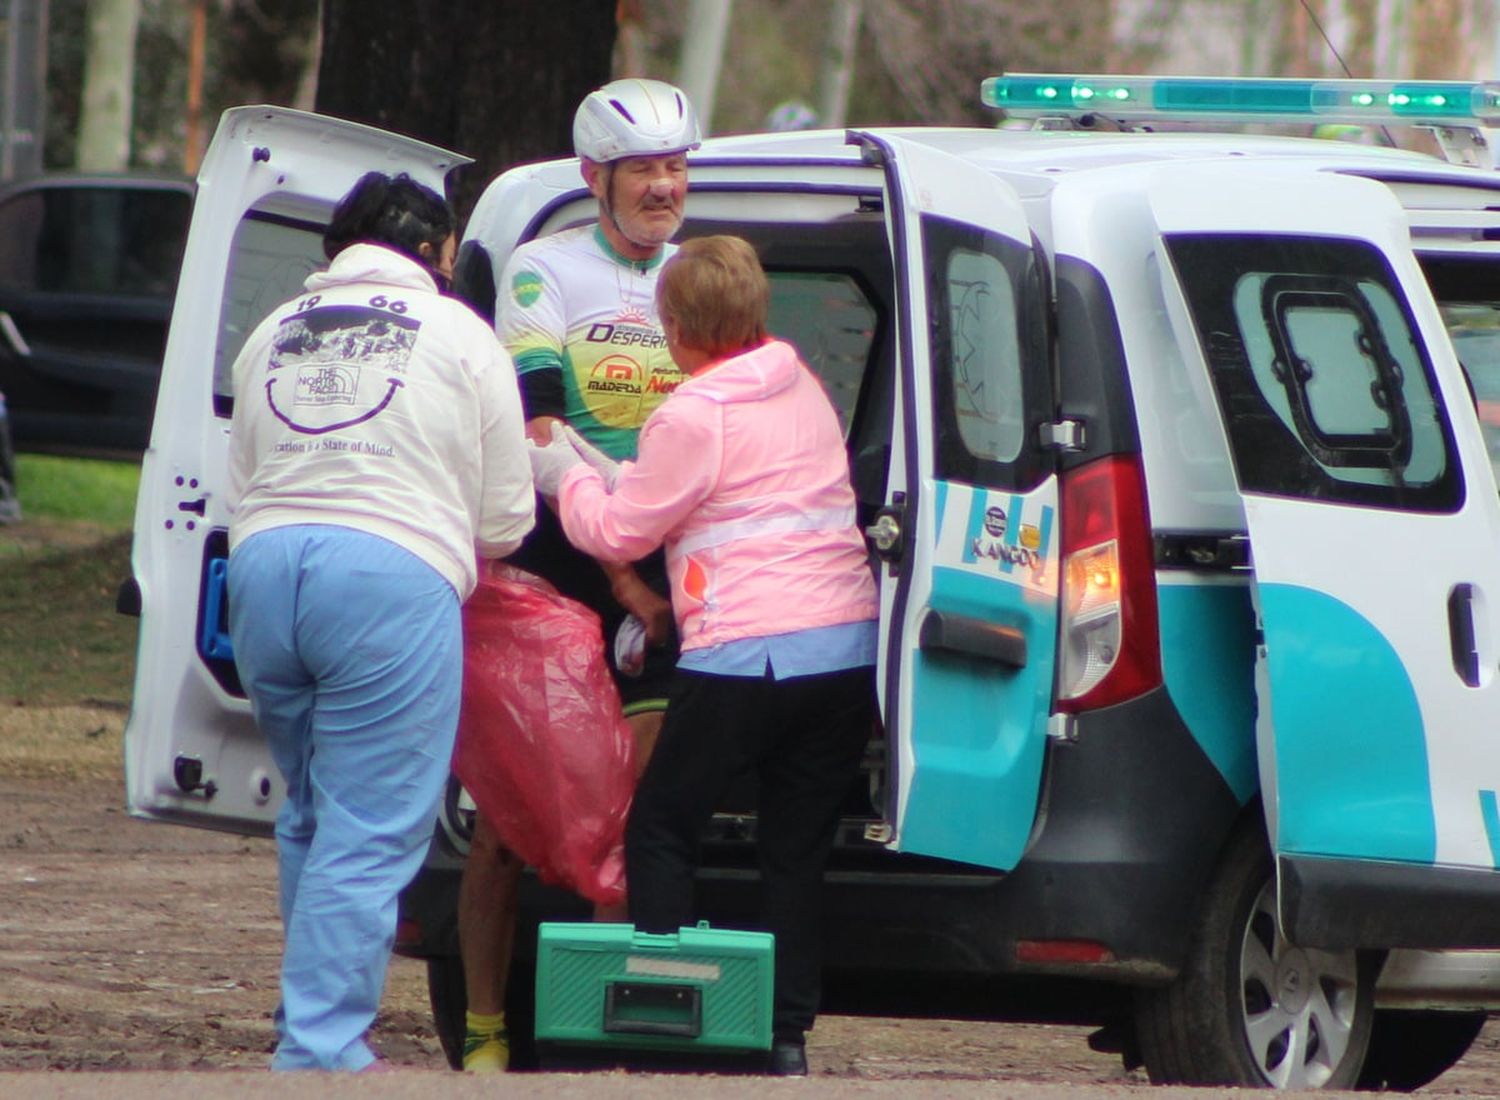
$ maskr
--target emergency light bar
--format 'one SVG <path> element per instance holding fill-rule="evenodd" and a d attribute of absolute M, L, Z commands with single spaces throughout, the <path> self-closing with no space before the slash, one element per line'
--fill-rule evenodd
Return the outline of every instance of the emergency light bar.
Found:
<path fill-rule="evenodd" d="M 1017 73 L 984 80 L 980 96 L 987 106 L 1002 109 L 1010 116 L 1024 118 L 1095 113 L 1119 120 L 1190 120 L 1244 122 L 1388 124 L 1456 126 L 1500 126 L 1500 82 L 1318 80 L 1255 78 L 1079 76 Z"/>

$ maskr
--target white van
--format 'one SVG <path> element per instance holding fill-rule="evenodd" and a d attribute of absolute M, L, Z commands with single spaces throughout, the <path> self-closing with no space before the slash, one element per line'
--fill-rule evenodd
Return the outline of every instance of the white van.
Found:
<path fill-rule="evenodd" d="M 736 232 L 757 245 L 773 283 L 773 330 L 798 344 L 841 411 L 880 588 L 883 722 L 847 808 L 826 891 L 829 966 L 947 974 L 1084 978 L 1133 992 L 1099 1013 L 1156 1081 L 1290 1087 L 1423 1084 L 1459 1058 L 1499 997 L 1500 897 L 1500 499 L 1490 454 L 1500 452 L 1500 178 L 1488 163 L 1484 127 L 1500 124 L 1500 88 L 1490 85 L 1012 77 L 986 84 L 991 105 L 1047 118 L 1035 130 L 882 129 L 715 138 L 693 154 L 685 233 Z M 230 364 L 247 332 L 321 262 L 320 235 L 335 202 L 365 169 L 404 170 L 435 187 L 463 158 L 395 136 L 274 107 L 228 111 L 205 161 L 141 489 L 133 563 L 142 614 L 137 688 L 127 734 L 129 807 L 137 816 L 268 833 L 282 788 L 239 689 L 223 624 L 224 486 Z M 499 271 L 517 243 L 594 218 L 575 160 L 512 169 L 492 184 L 473 213 L 460 256 L 461 283 L 477 309 L 492 313 Z M 463 817 L 450 811 L 404 907 L 403 949 L 428 956 L 439 1032 L 454 1055 L 464 1000 L 452 917 Z M 1433 124 L 1459 161 L 1321 139 L 1128 129 L 1170 114 L 1204 120 Z M 706 836 L 699 907 L 718 923 L 754 920 L 753 815 L 737 797 Z M 532 917 L 557 900 L 538 892 Z"/>

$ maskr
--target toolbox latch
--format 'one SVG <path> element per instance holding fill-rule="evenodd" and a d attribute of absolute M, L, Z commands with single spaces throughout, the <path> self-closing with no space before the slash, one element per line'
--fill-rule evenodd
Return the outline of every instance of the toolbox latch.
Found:
<path fill-rule="evenodd" d="M 617 981 L 606 984 L 604 1010 L 603 1031 L 612 1034 L 654 1035 L 697 1038 L 702 1034 L 702 988 L 695 985 L 674 983 Z"/>

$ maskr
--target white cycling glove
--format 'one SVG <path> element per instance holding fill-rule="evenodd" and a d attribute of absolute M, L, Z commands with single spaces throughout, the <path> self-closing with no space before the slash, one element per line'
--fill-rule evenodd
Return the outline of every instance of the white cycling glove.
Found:
<path fill-rule="evenodd" d="M 569 425 L 563 423 L 562 430 L 581 459 L 600 474 L 608 491 L 613 492 L 619 475 L 620 464 L 581 436 L 578 432 Z"/>
<path fill-rule="evenodd" d="M 563 477 L 571 469 L 584 461 L 567 436 L 554 425 L 550 440 L 546 446 L 539 447 L 528 439 L 527 443 L 534 485 L 537 492 L 547 497 L 556 497 Z"/>

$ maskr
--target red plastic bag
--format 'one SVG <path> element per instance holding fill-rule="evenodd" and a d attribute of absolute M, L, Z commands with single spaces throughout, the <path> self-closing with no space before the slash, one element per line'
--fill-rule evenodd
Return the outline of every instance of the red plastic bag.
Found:
<path fill-rule="evenodd" d="M 634 788 L 634 740 L 622 714 L 617 689 L 605 662 L 598 616 L 536 576 L 500 563 L 482 562 L 479 584 L 463 609 L 465 644 L 462 703 L 453 770 L 505 844 L 549 883 L 561 884 L 599 905 L 615 904 L 624 898 L 624 826 Z"/>

